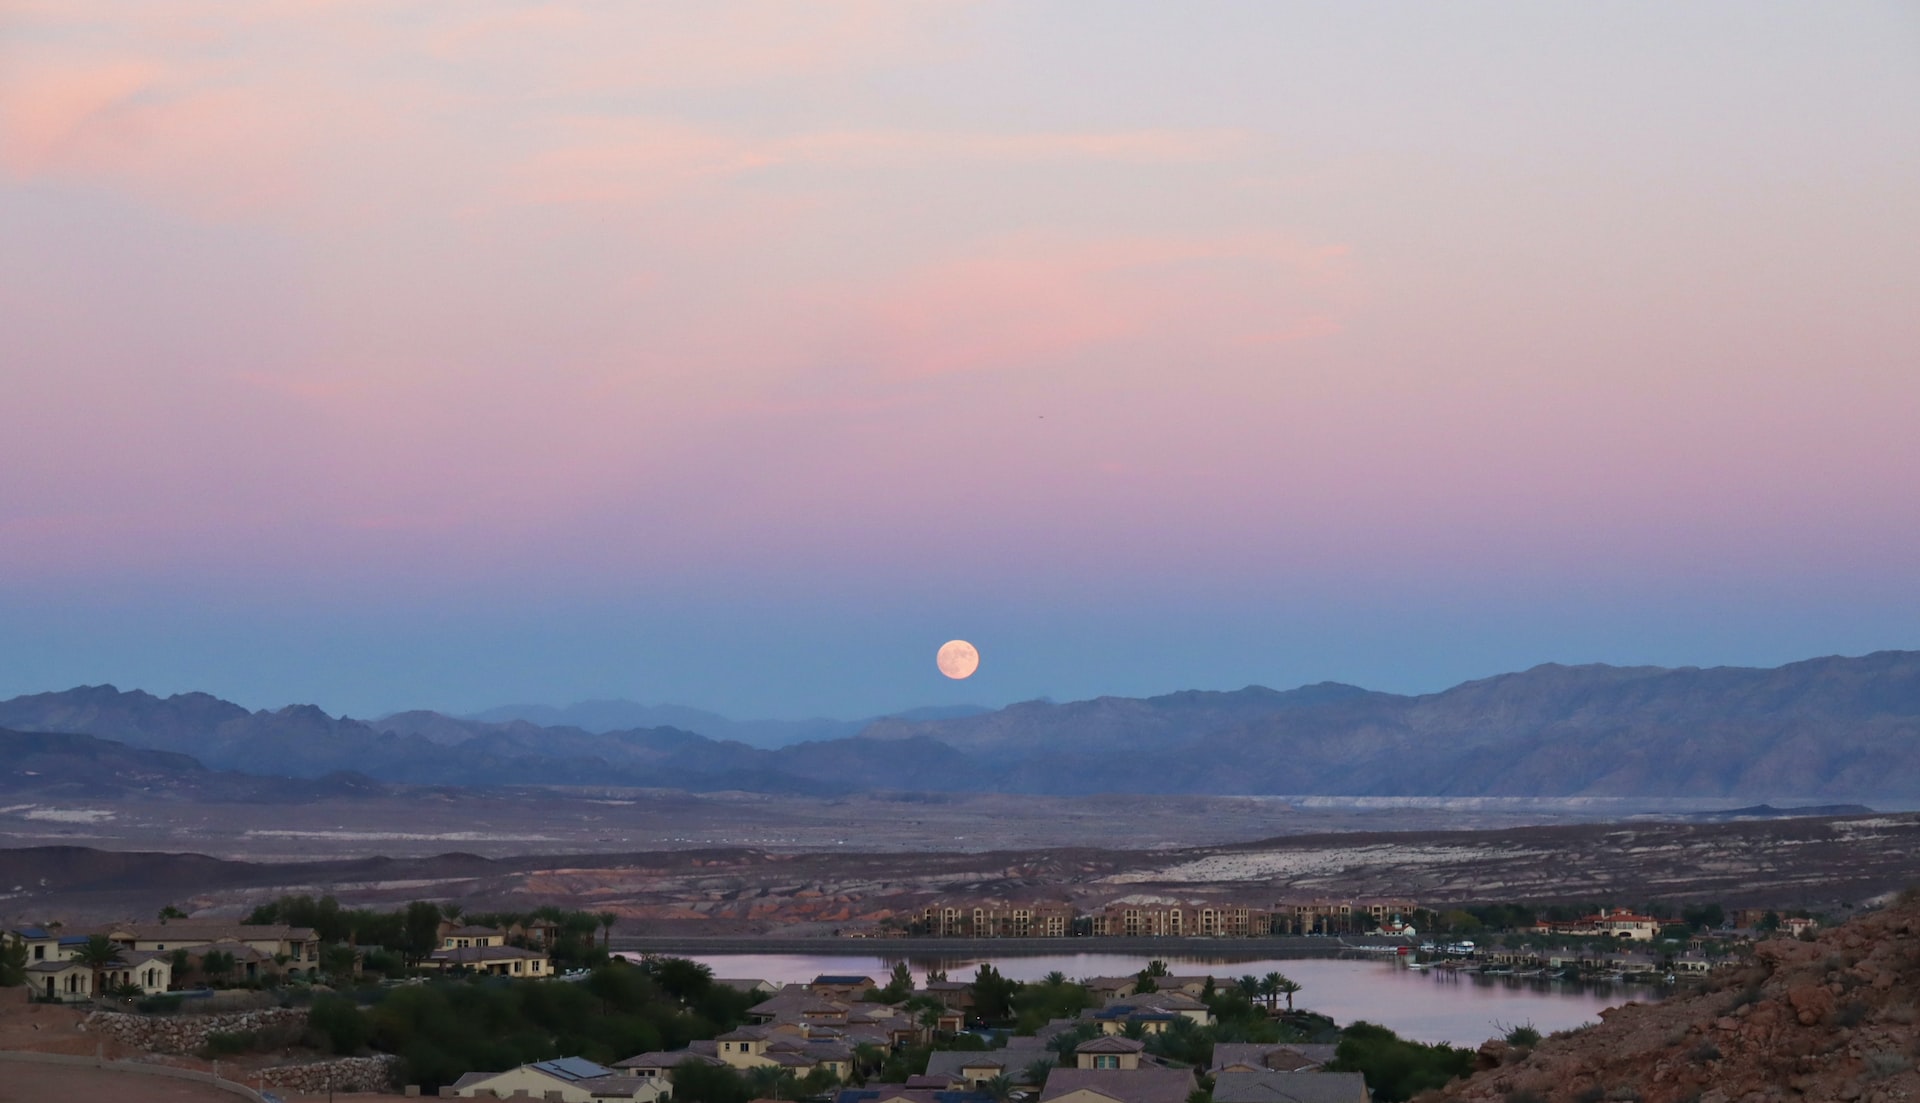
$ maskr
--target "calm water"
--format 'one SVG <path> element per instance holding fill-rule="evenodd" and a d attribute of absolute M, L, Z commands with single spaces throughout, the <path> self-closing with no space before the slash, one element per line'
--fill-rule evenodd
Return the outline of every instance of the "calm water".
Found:
<path fill-rule="evenodd" d="M 1597 1020 L 1599 1011 L 1628 1001 L 1657 999 L 1660 989 L 1646 986 L 1592 986 L 1553 981 L 1454 975 L 1437 970 L 1413 971 L 1396 962 L 1367 960 L 1280 960 L 1165 956 L 1171 970 L 1180 975 L 1212 975 L 1222 984 L 1242 975 L 1279 971 L 1305 986 L 1295 997 L 1296 1006 L 1325 1014 L 1344 1024 L 1361 1018 L 1388 1026 L 1404 1037 L 1473 1047 L 1513 1026 L 1530 1022 L 1544 1034 Z M 1134 974 L 1146 966 L 1147 957 L 1117 954 L 1082 953 L 983 957 L 739 954 L 694 956 L 721 977 L 766 979 L 775 983 L 805 982 L 820 974 L 862 974 L 883 982 L 897 960 L 906 960 L 919 979 L 929 967 L 946 968 L 953 980 L 971 979 L 979 963 L 990 959 L 1003 976 L 1029 982 L 1056 970 L 1071 978 Z"/>

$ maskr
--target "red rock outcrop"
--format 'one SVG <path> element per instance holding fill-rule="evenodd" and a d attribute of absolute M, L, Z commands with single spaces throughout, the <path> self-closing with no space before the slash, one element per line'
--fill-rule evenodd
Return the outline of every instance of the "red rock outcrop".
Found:
<path fill-rule="evenodd" d="M 1910 892 L 1900 903 L 1826 932 L 1812 943 L 1781 938 L 1758 945 L 1750 962 L 1695 990 L 1654 1005 L 1631 1003 L 1603 1014 L 1601 1024 L 1549 1037 L 1530 1051 L 1492 1044 L 1480 1050 L 1480 1072 L 1427 1098 L 1474 1103 L 1601 1103 L 1612 1100 L 1646 1103 L 1763 1103 L 1804 1100 L 1880 1103 L 1920 1099 L 1920 943 L 1920 896 Z"/>

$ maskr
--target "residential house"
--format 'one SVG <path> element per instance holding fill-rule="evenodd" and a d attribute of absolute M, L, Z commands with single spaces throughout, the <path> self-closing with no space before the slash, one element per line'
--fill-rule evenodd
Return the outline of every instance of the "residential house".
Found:
<path fill-rule="evenodd" d="M 725 1062 L 715 1055 L 696 1052 L 691 1049 L 673 1051 L 658 1051 L 639 1054 L 617 1062 L 611 1067 L 621 1074 L 658 1081 L 670 1086 L 674 1068 L 688 1060 L 711 1066 L 726 1066 Z"/>
<path fill-rule="evenodd" d="M 212 947 L 217 943 L 238 943 L 256 951 L 261 962 L 269 961 L 289 975 L 312 975 L 318 972 L 320 940 L 314 930 L 279 924 L 244 924 L 221 920 L 188 920 L 117 924 L 101 932 L 127 950 L 169 952 L 179 949 L 198 950 Z"/>
<path fill-rule="evenodd" d="M 934 1000 L 946 1008 L 962 1011 L 970 1010 L 973 1005 L 973 990 L 970 982 L 944 980 L 927 982 L 914 993 Z"/>
<path fill-rule="evenodd" d="M 982 1052 L 936 1051 L 930 1054 L 924 1076 L 938 1079 L 943 1088 L 962 1090 L 978 1090 L 983 1085 L 999 1076 L 1006 1076 L 1017 1082 L 1026 1079 L 1025 1069 L 1028 1065 L 1051 1056 L 1035 1051 L 1018 1051 L 997 1050 Z"/>
<path fill-rule="evenodd" d="M 497 947 L 509 945 L 508 931 L 480 926 L 463 926 L 444 920 L 439 926 L 439 945 L 441 949 L 463 949 L 473 947 Z"/>
<path fill-rule="evenodd" d="M 33 962 L 26 967 L 27 985 L 36 997 L 63 1002 L 85 1001 L 92 998 L 93 975 L 91 967 L 71 959 L 58 958 Z"/>
<path fill-rule="evenodd" d="M 479 945 L 461 948 L 435 950 L 420 965 L 425 969 L 448 971 L 467 971 L 531 979 L 552 976 L 551 962 L 546 952 L 501 945 Z"/>
<path fill-rule="evenodd" d="M 1594 937 L 1609 935 L 1617 938 L 1651 942 L 1656 936 L 1662 923 L 1652 916 L 1633 913 L 1629 910 L 1602 908 L 1595 914 L 1569 921 L 1536 923 L 1531 930 L 1535 933 L 1579 937 Z"/>
<path fill-rule="evenodd" d="M 1111 998 L 1103 1008 L 1082 1014 L 1101 1025 L 1103 1032 L 1111 1034 L 1122 1033 L 1128 1024 L 1138 1022 L 1147 1033 L 1165 1032 L 1175 1018 L 1185 1017 L 1198 1026 L 1209 1026 L 1214 1022 L 1211 1010 L 1205 1003 L 1179 990 L 1157 991 Z"/>
<path fill-rule="evenodd" d="M 819 975 L 806 986 L 807 990 L 820 997 L 844 999 L 850 1001 L 858 1000 L 868 991 L 877 986 L 872 978 L 864 975 Z"/>
<path fill-rule="evenodd" d="M 103 973 L 102 982 L 105 989 L 136 988 L 144 995 L 154 995 L 166 993 L 172 987 L 173 967 L 170 953 L 155 951 L 122 951 L 120 962 L 107 968 Z"/>
<path fill-rule="evenodd" d="M 780 987 L 767 980 L 750 978 L 714 978 L 710 983 L 751 995 L 771 996 L 780 992 Z"/>
<path fill-rule="evenodd" d="M 1198 1085 L 1191 1070 L 1143 1065 L 1133 1069 L 1103 1069 L 1059 1068 L 1052 1070 L 1040 1095 L 1040 1103 L 1184 1103 Z"/>
<path fill-rule="evenodd" d="M 600 1100 L 632 1100 L 636 1103 L 653 1103 L 670 1095 L 671 1085 L 661 1080 L 622 1075 L 610 1068 L 579 1057 L 565 1057 L 520 1066 L 503 1072 L 476 1072 L 465 1074 L 451 1086 L 455 1098 L 529 1098 L 537 1100 L 558 1100 L 562 1103 L 593 1103 Z"/>
<path fill-rule="evenodd" d="M 1224 1072 L 1216 1076 L 1212 1097 L 1215 1103 L 1369 1103 L 1370 1097 L 1363 1074 L 1356 1072 L 1331 1072 L 1319 1071 L 1285 1072 L 1264 1071 L 1260 1072 Z"/>
<path fill-rule="evenodd" d="M 42 962 L 62 960 L 61 940 L 58 935 L 43 928 L 35 926 L 5 931 L 5 940 L 25 943 L 27 950 L 27 961 L 29 965 Z"/>
<path fill-rule="evenodd" d="M 1294 1043 L 1282 1044 L 1248 1043 L 1218 1043 L 1215 1047 L 1209 1072 L 1216 1076 L 1224 1072 L 1281 1072 L 1294 1073 L 1318 1068 L 1334 1060 L 1336 1045 Z"/>
<path fill-rule="evenodd" d="M 1140 1067 L 1145 1045 L 1143 1041 L 1116 1035 L 1103 1035 L 1080 1044 L 1075 1050 L 1076 1067 L 1080 1069 L 1115 1070 L 1132 1070 Z"/>
<path fill-rule="evenodd" d="M 905 1085 L 871 1084 L 861 1088 L 844 1088 L 835 1094 L 833 1103 L 995 1103 L 992 1096 L 982 1092 L 958 1090 L 943 1090 L 936 1087 L 909 1087 Z"/>

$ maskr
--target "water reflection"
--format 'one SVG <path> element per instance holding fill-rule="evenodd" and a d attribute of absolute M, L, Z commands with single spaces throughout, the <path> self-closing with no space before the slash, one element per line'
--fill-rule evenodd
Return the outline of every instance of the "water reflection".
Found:
<path fill-rule="evenodd" d="M 1345 1023 L 1362 1019 L 1386 1025 L 1405 1037 L 1473 1047 L 1515 1025 L 1530 1023 L 1544 1034 L 1596 1021 L 1600 1010 L 1634 1000 L 1659 999 L 1660 989 L 1636 985 L 1572 983 L 1555 979 L 1465 974 L 1441 970 L 1414 971 L 1393 960 L 1273 959 L 1244 955 L 1222 954 L 1201 956 L 1162 956 L 1176 975 L 1211 974 L 1223 985 L 1242 975 L 1280 971 L 1304 986 L 1295 1003 Z M 691 955 L 712 968 L 717 977 L 766 979 L 775 983 L 805 982 L 820 974 L 864 974 L 883 982 L 897 961 L 905 960 L 918 979 L 930 968 L 945 969 L 953 980 L 970 979 L 981 962 L 990 960 L 1002 975 L 1031 982 L 1057 970 L 1072 979 L 1133 974 L 1146 967 L 1147 956 L 1104 953 L 1042 954 L 997 956 L 961 955 L 757 954 Z"/>

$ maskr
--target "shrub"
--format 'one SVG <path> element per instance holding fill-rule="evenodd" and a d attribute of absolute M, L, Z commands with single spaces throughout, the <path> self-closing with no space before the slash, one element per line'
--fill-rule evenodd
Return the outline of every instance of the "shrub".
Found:
<path fill-rule="evenodd" d="M 1721 1059 L 1724 1054 L 1711 1042 L 1702 1042 L 1693 1049 L 1689 1055 L 1693 1061 L 1700 1063 Z"/>
<path fill-rule="evenodd" d="M 1866 1019 L 1870 1010 L 1866 1004 L 1858 1000 L 1848 1002 L 1834 1011 L 1832 1015 L 1832 1024 L 1837 1027 L 1849 1028 L 1857 1025 Z"/>
<path fill-rule="evenodd" d="M 1518 1048 L 1531 1048 L 1541 1041 L 1541 1033 L 1530 1022 L 1512 1027 L 1505 1032 L 1504 1039 L 1509 1045 Z"/>
<path fill-rule="evenodd" d="M 253 1032 L 241 1031 L 237 1032 L 211 1032 L 201 1050 L 202 1057 L 211 1058 L 233 1056 L 248 1052 L 256 1047 L 258 1038 Z"/>
<path fill-rule="evenodd" d="M 1890 1051 L 1878 1051 L 1866 1055 L 1864 1059 L 1867 1075 L 1872 1079 L 1885 1079 L 1905 1071 L 1913 1064 L 1905 1055 Z"/>

